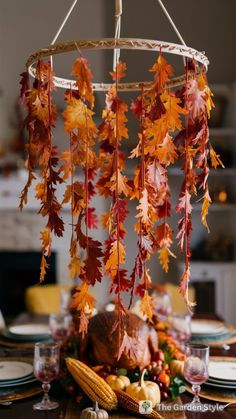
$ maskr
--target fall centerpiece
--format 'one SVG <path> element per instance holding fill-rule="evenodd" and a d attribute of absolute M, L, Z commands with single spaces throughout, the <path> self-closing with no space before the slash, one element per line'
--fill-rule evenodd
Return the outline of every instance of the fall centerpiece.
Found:
<path fill-rule="evenodd" d="M 153 299 L 149 292 L 152 285 L 151 276 L 148 265 L 151 258 L 157 256 L 164 271 L 168 272 L 170 258 L 177 258 L 172 249 L 174 234 L 169 222 L 173 211 L 169 181 L 169 169 L 177 162 L 182 167 L 183 179 L 175 209 L 179 217 L 177 239 L 180 249 L 185 254 L 185 268 L 180 281 L 180 291 L 190 311 L 194 304 L 188 297 L 191 252 L 190 243 L 192 226 L 191 217 L 194 202 L 202 202 L 201 219 L 204 226 L 208 229 L 206 218 L 211 201 L 208 186 L 209 164 L 215 168 L 223 163 L 209 141 L 208 120 L 213 103 L 207 80 L 208 61 L 205 55 L 187 46 L 177 30 L 182 45 L 149 40 L 119 38 L 121 19 L 121 0 L 116 2 L 116 34 L 114 39 L 75 41 L 52 45 L 33 54 L 27 62 L 27 71 L 22 74 L 21 102 L 26 110 L 25 125 L 29 134 L 27 167 L 28 179 L 21 195 L 20 209 L 27 203 L 28 190 L 35 181 L 36 198 L 40 203 L 40 215 L 46 219 L 45 226 L 41 233 L 42 257 L 40 271 L 40 283 L 44 280 L 45 274 L 49 266 L 53 234 L 60 239 L 66 228 L 61 213 L 64 205 L 71 205 L 71 230 L 69 276 L 78 281 L 73 293 L 71 307 L 74 313 L 76 329 L 82 340 L 80 359 L 90 353 L 89 363 L 103 366 L 95 371 L 85 364 L 67 359 L 67 367 L 75 379 L 94 402 L 99 402 L 102 407 L 115 407 L 119 398 L 112 390 L 121 391 L 132 386 L 128 396 L 151 393 L 157 385 L 160 393 L 154 391 L 156 397 L 154 405 L 170 395 L 170 361 L 180 357 L 174 341 L 165 334 L 159 336 L 159 349 L 156 330 L 153 326 Z M 119 57 L 120 49 L 153 50 L 158 51 L 157 56 L 149 70 L 154 77 L 150 82 L 125 82 L 127 66 Z M 92 69 L 81 51 L 95 48 L 114 49 L 114 69 L 110 72 L 111 84 L 93 83 Z M 91 318 L 96 301 L 91 292 L 93 286 L 108 278 L 115 301 L 115 313 L 101 313 Z M 137 252 L 131 273 L 126 270 L 126 232 L 125 225 L 128 215 L 128 203 L 131 199 L 136 201 L 134 228 L 137 238 Z M 65 149 L 59 153 L 54 138 L 54 130 L 57 120 L 57 112 L 53 97 L 56 85 L 65 88 L 65 108 L 62 113 L 65 134 Z M 72 80 L 55 77 L 52 56 L 76 49 L 78 56 L 71 67 Z M 128 109 L 138 121 L 139 130 L 135 145 L 129 155 L 124 151 L 123 144 L 130 141 L 128 126 Z M 99 125 L 94 122 L 95 90 L 106 91 L 105 102 Z M 184 75 L 174 77 L 174 70 L 167 60 L 166 53 L 176 54 L 184 57 Z M 136 296 L 141 299 L 141 312 L 146 316 L 148 324 L 128 312 Z M 107 203 L 107 210 L 99 219 L 93 201 L 94 195 L 100 195 Z M 137 91 L 137 97 L 129 104 L 123 100 L 122 91 Z M 104 244 L 96 238 L 96 228 L 102 228 L 108 232 Z M 128 159 L 133 161 L 132 174 L 128 179 L 124 172 Z M 65 184 L 63 200 L 59 201 L 57 194 L 57 184 Z M 100 379 L 107 379 L 103 397 L 99 397 Z M 94 387 L 90 390 L 86 374 L 93 376 Z M 170 354 L 167 363 L 161 348 L 162 343 Z M 126 292 L 130 293 L 129 305 L 125 305 L 122 296 Z M 136 381 L 131 377 L 137 367 L 136 386 L 126 380 Z M 29 73 L 34 76 L 33 84 L 29 80 Z M 162 2 L 158 0 L 164 11 L 169 16 Z M 145 385 L 145 375 L 151 383 Z M 96 374 L 100 377 L 96 384 Z"/>

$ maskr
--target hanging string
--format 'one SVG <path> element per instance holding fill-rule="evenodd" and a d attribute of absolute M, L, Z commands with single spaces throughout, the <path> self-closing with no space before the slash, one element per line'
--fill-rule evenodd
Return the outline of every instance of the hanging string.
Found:
<path fill-rule="evenodd" d="M 183 38 L 175 24 L 167 10 L 164 5 L 162 1 L 161 0 L 157 0 L 163 11 L 171 25 L 180 41 L 183 44 L 181 45 L 187 46 Z"/>
<path fill-rule="evenodd" d="M 74 0 L 65 17 L 53 39 L 51 43 L 51 45 L 54 45 L 63 29 L 73 10 L 78 0 Z"/>
<path fill-rule="evenodd" d="M 115 0 L 115 36 L 114 36 L 116 40 L 120 38 L 121 28 L 121 24 L 122 6 L 122 0 Z M 113 56 L 113 71 L 115 71 L 117 63 L 118 63 L 120 56 L 120 49 L 114 49 Z"/>

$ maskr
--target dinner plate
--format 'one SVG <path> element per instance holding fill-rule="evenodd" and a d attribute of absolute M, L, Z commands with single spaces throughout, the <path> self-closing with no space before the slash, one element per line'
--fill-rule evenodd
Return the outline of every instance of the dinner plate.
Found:
<path fill-rule="evenodd" d="M 43 341 L 48 340 L 50 339 L 50 335 L 47 334 L 43 335 L 21 335 L 13 334 L 7 329 L 1 331 L 1 335 L 9 341 L 14 342 L 18 344 L 28 342 L 28 343 L 31 342 L 33 343 L 37 341 Z"/>
<path fill-rule="evenodd" d="M 34 375 L 35 374 L 31 373 L 27 375 L 26 376 L 14 379 L 0 379 L 0 384 L 2 384 L 6 383 L 6 384 L 10 382 L 10 383 L 12 382 L 16 382 L 16 383 L 20 381 L 29 379 L 33 377 Z"/>
<path fill-rule="evenodd" d="M 209 374 L 210 378 L 214 378 L 220 380 L 228 381 L 230 385 L 231 380 L 232 381 L 236 381 L 236 358 L 224 357 L 213 357 L 215 358 L 210 358 L 209 367 Z"/>
<path fill-rule="evenodd" d="M 36 382 L 37 380 L 34 376 L 29 379 L 25 380 L 24 380 L 5 383 L 0 383 L 0 388 L 7 388 L 25 385 L 31 383 Z"/>
<path fill-rule="evenodd" d="M 1 361 L 0 364 L 0 379 L 3 380 L 22 378 L 32 373 L 33 371 L 33 365 L 30 364 L 25 362 L 15 361 Z"/>
<path fill-rule="evenodd" d="M 222 380 L 209 377 L 208 381 L 213 383 L 218 384 L 232 385 L 236 386 L 236 381 L 226 380 Z"/>
<path fill-rule="evenodd" d="M 191 323 L 191 329 L 192 335 L 212 335 L 222 333 L 225 329 L 225 327 L 223 323 L 219 321 L 201 320 L 192 320 Z"/>
<path fill-rule="evenodd" d="M 16 335 L 16 336 L 20 335 L 29 336 L 33 336 L 46 335 L 50 334 L 50 331 L 48 325 L 42 324 L 25 324 L 23 325 L 18 325 L 9 327 L 9 331 L 12 335 Z"/>
<path fill-rule="evenodd" d="M 236 390 L 236 385 L 224 384 L 214 383 L 210 381 L 206 381 L 208 382 L 205 382 L 205 385 L 214 387 L 221 388 Z"/>

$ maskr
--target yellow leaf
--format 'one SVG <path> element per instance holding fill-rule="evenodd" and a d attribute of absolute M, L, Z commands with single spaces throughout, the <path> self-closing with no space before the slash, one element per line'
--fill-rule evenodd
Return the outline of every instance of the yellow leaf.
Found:
<path fill-rule="evenodd" d="M 223 163 L 220 158 L 220 155 L 216 153 L 212 146 L 210 144 L 210 155 L 212 168 L 213 166 L 215 169 L 219 166 L 221 166 L 223 168 L 225 167 Z"/>
<path fill-rule="evenodd" d="M 46 274 L 46 271 L 49 266 L 44 255 L 42 255 L 40 267 L 40 277 L 39 281 L 40 283 L 43 282 Z"/>
<path fill-rule="evenodd" d="M 159 255 L 158 257 L 161 265 L 165 272 L 167 273 L 169 269 L 169 259 L 171 255 L 174 259 L 175 258 L 177 257 L 171 252 L 169 248 L 165 247 L 159 250 Z"/>
<path fill-rule="evenodd" d="M 122 264 L 125 263 L 125 256 L 126 256 L 125 252 L 125 248 L 121 240 L 115 240 L 112 244 L 111 246 L 109 259 L 107 261 L 105 266 L 107 271 L 113 276 L 115 276 L 117 271 L 118 264 Z"/>
<path fill-rule="evenodd" d="M 208 189 L 207 189 L 204 195 L 203 203 L 201 213 L 201 220 L 203 225 L 207 228 L 209 234 L 209 231 L 210 233 L 209 227 L 207 223 L 206 218 L 208 214 L 209 208 L 212 202 L 211 198 L 210 197 Z"/>
<path fill-rule="evenodd" d="M 80 275 L 81 271 L 81 261 L 79 257 L 77 256 L 73 256 L 75 257 L 72 257 L 68 266 L 70 278 L 73 279 L 78 276 Z"/>
<path fill-rule="evenodd" d="M 153 313 L 154 309 L 154 303 L 153 298 L 149 295 L 147 290 L 146 290 L 143 297 L 141 301 L 141 311 L 143 315 L 146 315 L 150 323 L 151 322 L 152 322 Z"/>
<path fill-rule="evenodd" d="M 46 182 L 41 182 L 36 185 L 35 186 L 36 196 L 35 194 L 36 199 L 43 201 L 41 202 L 46 202 L 47 200 L 47 186 Z"/>

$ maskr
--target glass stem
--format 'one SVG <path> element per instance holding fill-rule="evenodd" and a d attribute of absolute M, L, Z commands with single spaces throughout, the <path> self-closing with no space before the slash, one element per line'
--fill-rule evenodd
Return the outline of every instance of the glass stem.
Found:
<path fill-rule="evenodd" d="M 49 383 L 43 383 L 42 386 L 44 393 L 43 400 L 42 398 L 42 403 L 45 405 L 47 405 L 49 401 L 49 396 L 48 394 L 50 390 L 51 386 Z"/>
<path fill-rule="evenodd" d="M 195 384 L 193 385 L 192 386 L 192 390 L 194 393 L 194 397 L 192 403 L 200 403 L 200 397 L 199 399 L 200 389 L 201 389 L 200 385 Z"/>

